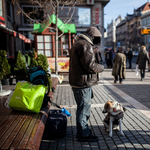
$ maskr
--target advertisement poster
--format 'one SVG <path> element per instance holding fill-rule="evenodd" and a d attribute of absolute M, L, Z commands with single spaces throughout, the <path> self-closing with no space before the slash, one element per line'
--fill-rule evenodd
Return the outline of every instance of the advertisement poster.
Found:
<path fill-rule="evenodd" d="M 58 68 L 58 72 L 69 72 L 69 58 L 58 58 L 58 64 L 57 62 L 58 66 L 57 65 Z M 52 72 L 55 72 L 55 58 L 47 58 L 50 69 L 51 67 Z"/>

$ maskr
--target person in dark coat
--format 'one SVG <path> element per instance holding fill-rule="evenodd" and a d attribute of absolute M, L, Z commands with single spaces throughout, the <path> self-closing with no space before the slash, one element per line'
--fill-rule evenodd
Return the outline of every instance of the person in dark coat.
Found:
<path fill-rule="evenodd" d="M 133 68 L 132 67 L 132 60 L 133 56 L 132 49 L 130 48 L 128 48 L 128 52 L 127 55 L 129 62 L 129 69 Z"/>
<path fill-rule="evenodd" d="M 102 58 L 100 50 L 99 52 L 97 47 L 96 46 L 94 51 L 95 53 L 95 57 L 98 63 L 101 64 L 103 63 L 103 59 Z"/>
<path fill-rule="evenodd" d="M 112 66 L 112 53 L 107 47 L 106 51 L 105 60 L 106 60 L 106 64 L 108 68 L 112 68 L 113 64 Z"/>
<path fill-rule="evenodd" d="M 136 63 L 137 65 L 138 63 L 138 68 L 140 69 L 141 79 L 141 81 L 144 79 L 145 75 L 146 62 L 147 60 L 149 64 L 149 58 L 147 50 L 146 52 L 146 48 L 144 45 L 142 46 L 137 58 Z"/>
<path fill-rule="evenodd" d="M 114 58 L 116 53 L 116 49 L 115 48 L 112 54 L 112 61 Z"/>
<path fill-rule="evenodd" d="M 94 52 L 93 48 L 94 44 L 99 44 L 95 42 L 100 42 L 101 33 L 99 31 L 96 27 L 91 27 L 86 30 L 85 34 L 80 34 L 77 41 L 75 42 L 70 51 L 69 72 L 69 83 L 72 88 L 75 100 L 77 104 L 76 118 L 77 132 L 77 141 L 80 142 L 94 142 L 98 141 L 98 137 L 93 135 L 88 125 L 88 121 L 90 117 L 91 102 L 91 98 L 93 98 L 93 94 L 92 89 L 91 87 L 98 84 L 99 77 L 98 73 L 102 72 L 104 70 L 104 66 L 100 64 L 96 61 Z M 96 39 L 98 40 L 93 40 Z"/>
<path fill-rule="evenodd" d="M 119 81 L 121 84 L 123 81 L 124 78 L 125 80 L 126 66 L 126 57 L 122 51 L 120 51 L 122 50 L 118 51 L 118 54 L 117 52 L 114 59 L 113 60 L 113 65 L 114 63 L 113 67 L 112 74 L 115 78 L 114 81 L 114 83 L 117 83 L 118 81 L 118 75 L 119 77 Z"/>

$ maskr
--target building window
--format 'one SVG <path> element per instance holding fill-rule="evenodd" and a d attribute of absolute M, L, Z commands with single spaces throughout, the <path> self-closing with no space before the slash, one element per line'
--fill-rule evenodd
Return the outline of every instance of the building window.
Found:
<path fill-rule="evenodd" d="M 44 13 L 43 9 L 38 6 L 23 5 L 22 4 L 22 8 L 25 13 L 29 14 L 29 17 L 36 21 L 40 21 L 39 22 L 43 20 L 44 20 Z M 36 22 L 32 21 L 24 15 L 23 16 L 23 24 L 26 25 L 24 24 L 32 26 L 34 22 L 35 23 Z"/>
<path fill-rule="evenodd" d="M 69 51 L 68 48 L 68 35 L 63 35 L 63 36 L 59 38 L 58 43 L 58 56 L 67 56 Z"/>
<path fill-rule="evenodd" d="M 7 9 L 7 17 L 8 21 L 12 22 L 13 21 L 12 16 L 12 6 L 10 0 L 8 0 L 6 1 Z"/>
<path fill-rule="evenodd" d="M 37 46 L 38 54 L 42 54 L 46 56 L 47 57 L 52 57 L 53 56 L 52 49 L 52 36 L 50 35 L 38 35 L 37 38 Z"/>

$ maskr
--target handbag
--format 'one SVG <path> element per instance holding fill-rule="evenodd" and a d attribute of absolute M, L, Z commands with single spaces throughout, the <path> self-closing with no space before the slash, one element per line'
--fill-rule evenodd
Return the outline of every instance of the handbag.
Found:
<path fill-rule="evenodd" d="M 43 101 L 47 88 L 46 86 L 42 85 L 34 85 L 26 81 L 24 82 L 17 82 L 15 89 L 9 103 L 9 107 L 13 109 L 14 109 L 27 112 L 32 112 L 39 113 L 40 110 L 42 105 Z"/>

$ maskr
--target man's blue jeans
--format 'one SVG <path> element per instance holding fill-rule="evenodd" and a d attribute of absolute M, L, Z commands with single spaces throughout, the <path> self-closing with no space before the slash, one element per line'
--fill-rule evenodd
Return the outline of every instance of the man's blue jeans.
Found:
<path fill-rule="evenodd" d="M 85 137 L 89 135 L 90 133 L 89 126 L 88 128 L 88 123 L 87 123 L 90 116 L 91 104 L 91 99 L 93 95 L 92 90 L 92 88 L 91 87 L 85 88 L 74 88 L 72 87 L 73 92 L 74 94 L 75 100 L 77 104 L 76 118 L 77 132 L 77 136 L 81 137 Z"/>

